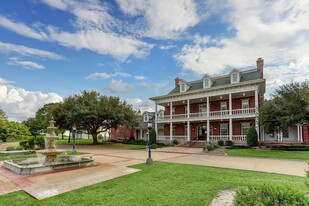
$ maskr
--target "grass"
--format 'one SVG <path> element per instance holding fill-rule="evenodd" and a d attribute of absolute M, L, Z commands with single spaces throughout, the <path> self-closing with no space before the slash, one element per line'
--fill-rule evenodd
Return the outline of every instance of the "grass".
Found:
<path fill-rule="evenodd" d="M 103 142 L 99 143 L 100 146 L 107 149 L 144 149 L 147 147 L 144 145 L 136 145 L 130 144 L 114 143 L 106 142 L 102 143 Z M 82 139 L 80 140 L 76 140 L 75 144 L 78 145 L 92 145 L 93 141 L 92 139 Z M 72 140 L 69 144 L 67 140 L 56 140 L 56 144 L 59 145 L 73 145 L 73 141 Z"/>
<path fill-rule="evenodd" d="M 36 154 L 22 155 L 14 155 L 8 156 L 1 154 L 0 155 L 0 161 L 9 160 L 19 159 L 30 158 L 34 158 L 38 156 Z M 72 155 L 72 151 L 71 150 L 67 150 L 63 152 L 62 151 L 61 155 Z M 87 154 L 89 153 L 83 152 L 79 152 L 77 151 L 76 155 L 80 155 Z"/>
<path fill-rule="evenodd" d="M 231 156 L 239 156 L 256 157 L 275 158 L 290 159 L 309 160 L 309 151 L 288 151 L 268 150 L 264 150 L 246 149 L 228 149 L 224 151 Z"/>
<path fill-rule="evenodd" d="M 36 200 L 23 191 L 16 192 L 0 196 L 0 205 L 21 205 L 25 206 L 40 205 L 62 205 L 60 206 L 72 205 L 76 206 L 83 205 L 179 205 L 208 205 L 213 197 L 221 190 L 226 188 L 247 186 L 266 183 L 266 182 L 275 186 L 280 185 L 288 186 L 294 189 L 302 191 L 308 191 L 304 183 L 308 178 L 292 176 L 255 172 L 229 169 L 225 169 L 170 163 L 155 162 L 154 165 L 150 167 L 143 164 L 132 166 L 135 168 L 142 169 L 142 171 L 108 181 L 82 188 L 53 197 L 42 200 Z"/>

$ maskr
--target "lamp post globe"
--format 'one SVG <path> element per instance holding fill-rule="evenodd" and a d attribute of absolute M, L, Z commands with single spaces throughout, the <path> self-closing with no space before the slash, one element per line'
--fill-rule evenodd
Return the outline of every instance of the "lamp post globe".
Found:
<path fill-rule="evenodd" d="M 150 131 L 152 128 L 152 122 L 149 121 L 147 124 L 148 132 L 148 157 L 146 161 L 146 165 L 152 165 L 153 163 L 153 161 L 151 157 L 151 144 L 150 135 Z"/>

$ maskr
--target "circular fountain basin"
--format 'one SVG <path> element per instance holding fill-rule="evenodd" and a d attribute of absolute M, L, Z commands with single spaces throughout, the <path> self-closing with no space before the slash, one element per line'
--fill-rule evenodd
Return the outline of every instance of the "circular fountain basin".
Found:
<path fill-rule="evenodd" d="M 58 156 L 60 154 L 65 150 L 56 150 L 58 149 L 51 150 L 47 149 L 49 150 L 38 150 L 36 153 L 40 154 L 45 156 L 44 165 L 50 165 L 55 164 L 59 161 Z"/>

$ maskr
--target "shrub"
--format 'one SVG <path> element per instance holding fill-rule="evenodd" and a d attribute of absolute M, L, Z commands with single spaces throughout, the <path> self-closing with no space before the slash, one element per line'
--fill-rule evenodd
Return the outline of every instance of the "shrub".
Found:
<path fill-rule="evenodd" d="M 129 139 L 129 140 L 134 141 L 135 141 L 135 137 L 134 136 L 130 136 Z"/>
<path fill-rule="evenodd" d="M 225 143 L 226 146 L 233 146 L 233 141 L 229 140 L 228 139 Z"/>
<path fill-rule="evenodd" d="M 309 146 L 303 145 L 272 145 L 274 146 L 270 146 L 271 151 L 272 150 L 276 150 L 291 151 L 309 151 Z"/>
<path fill-rule="evenodd" d="M 224 141 L 222 140 L 218 140 L 218 145 L 220 146 L 224 146 Z"/>
<path fill-rule="evenodd" d="M 248 130 L 247 137 L 247 145 L 251 147 L 254 147 L 258 145 L 258 137 L 256 129 L 253 127 L 252 127 Z"/>
<path fill-rule="evenodd" d="M 235 206 L 258 205 L 284 206 L 288 206 L 295 205 L 302 206 L 309 205 L 309 197 L 303 192 L 284 186 L 274 186 L 265 184 L 261 185 L 250 186 L 246 188 L 243 188 L 237 191 L 234 202 Z"/>
<path fill-rule="evenodd" d="M 157 144 L 151 144 L 151 149 L 157 149 L 158 148 Z"/>
<path fill-rule="evenodd" d="M 25 148 L 21 146 L 17 146 L 16 148 L 15 146 L 15 150 L 23 150 Z"/>
<path fill-rule="evenodd" d="M 210 145 L 206 145 L 204 148 L 204 152 L 207 151 L 211 151 L 215 149 L 214 146 Z"/>
<path fill-rule="evenodd" d="M 15 147 L 11 146 L 9 147 L 8 148 L 7 146 L 6 151 L 15 151 Z"/>
<path fill-rule="evenodd" d="M 31 149 L 29 146 L 28 141 L 23 141 L 19 142 L 19 145 L 23 147 L 25 149 Z"/>
<path fill-rule="evenodd" d="M 252 148 L 246 145 L 232 145 L 234 146 L 230 146 L 225 149 L 250 149 Z"/>
<path fill-rule="evenodd" d="M 39 147 L 40 149 L 44 149 L 45 147 L 45 141 L 44 137 L 40 136 L 39 136 L 35 138 L 35 145 Z"/>
<path fill-rule="evenodd" d="M 35 145 L 35 137 L 33 137 L 28 140 L 29 149 L 33 149 Z"/>
<path fill-rule="evenodd" d="M 305 170 L 306 176 L 309 177 L 309 169 L 307 170 Z M 307 162 L 308 164 L 308 168 L 309 166 L 309 161 Z M 307 186 L 309 186 L 308 183 Z M 308 188 L 309 190 L 309 187 Z"/>
<path fill-rule="evenodd" d="M 115 139 L 111 139 L 110 142 L 114 143 L 118 143 L 119 142 Z"/>
<path fill-rule="evenodd" d="M 178 145 L 179 144 L 178 140 L 174 139 L 173 142 L 174 145 Z"/>

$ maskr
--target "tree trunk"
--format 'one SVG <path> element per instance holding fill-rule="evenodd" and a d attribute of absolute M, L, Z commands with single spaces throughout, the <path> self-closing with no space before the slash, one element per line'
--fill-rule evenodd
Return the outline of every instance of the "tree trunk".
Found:
<path fill-rule="evenodd" d="M 92 133 L 93 140 L 93 144 L 98 144 L 97 133 L 93 134 Z"/>
<path fill-rule="evenodd" d="M 68 143 L 70 143 L 71 132 L 70 130 L 69 135 Z"/>
<path fill-rule="evenodd" d="M 62 141 L 64 138 L 64 132 L 60 133 L 62 134 Z"/>

